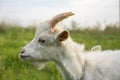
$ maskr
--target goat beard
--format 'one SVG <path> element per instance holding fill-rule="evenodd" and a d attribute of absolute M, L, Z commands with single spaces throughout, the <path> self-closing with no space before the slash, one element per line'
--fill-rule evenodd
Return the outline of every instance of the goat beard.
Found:
<path fill-rule="evenodd" d="M 40 70 L 41 70 L 45 67 L 48 62 L 32 62 L 33 65 Z"/>

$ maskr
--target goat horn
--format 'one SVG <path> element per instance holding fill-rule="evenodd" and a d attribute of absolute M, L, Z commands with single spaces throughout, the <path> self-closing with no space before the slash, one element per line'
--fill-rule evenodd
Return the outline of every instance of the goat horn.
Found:
<path fill-rule="evenodd" d="M 50 20 L 51 26 L 53 29 L 57 23 L 75 14 L 71 12 L 64 12 L 66 13 L 62 13 L 57 15 Z"/>

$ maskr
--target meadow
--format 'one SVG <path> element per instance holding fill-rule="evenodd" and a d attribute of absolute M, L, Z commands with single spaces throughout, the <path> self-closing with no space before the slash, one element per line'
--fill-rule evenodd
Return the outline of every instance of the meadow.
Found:
<path fill-rule="evenodd" d="M 22 47 L 30 41 L 31 41 L 34 36 L 35 30 L 35 28 L 33 27 L 22 28 L 21 26 L 15 25 L 0 24 L 0 80 L 63 80 L 63 79 L 59 73 L 54 62 L 52 62 L 48 63 L 46 67 L 41 71 L 40 71 L 36 68 L 30 63 L 29 62 L 25 62 L 19 59 L 18 56 L 19 53 Z M 87 29 L 83 30 L 71 30 L 70 32 L 71 38 L 72 36 L 73 40 L 81 44 L 84 43 L 86 51 L 92 49 L 90 48 L 96 45 L 101 45 L 101 46 L 103 50 L 108 49 L 113 49 L 111 50 L 120 49 L 120 27 L 110 26 L 109 26 L 103 31 L 102 31 L 96 28 L 91 30 Z"/>

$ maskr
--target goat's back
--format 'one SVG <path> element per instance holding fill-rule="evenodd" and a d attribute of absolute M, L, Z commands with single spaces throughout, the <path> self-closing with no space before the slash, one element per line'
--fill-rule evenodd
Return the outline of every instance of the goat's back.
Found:
<path fill-rule="evenodd" d="M 87 61 L 86 74 L 86 79 L 84 80 L 120 80 L 120 50 L 116 50 L 118 51 L 102 51 L 90 52 L 90 53 L 85 55 Z"/>

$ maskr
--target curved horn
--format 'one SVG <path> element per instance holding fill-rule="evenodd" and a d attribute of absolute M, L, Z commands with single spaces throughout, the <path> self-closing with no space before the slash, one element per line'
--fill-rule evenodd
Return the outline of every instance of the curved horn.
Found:
<path fill-rule="evenodd" d="M 50 20 L 51 26 L 53 29 L 57 23 L 75 14 L 71 12 L 64 12 L 66 13 L 62 13 L 57 15 Z"/>

